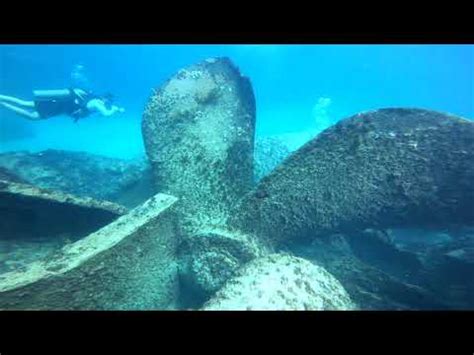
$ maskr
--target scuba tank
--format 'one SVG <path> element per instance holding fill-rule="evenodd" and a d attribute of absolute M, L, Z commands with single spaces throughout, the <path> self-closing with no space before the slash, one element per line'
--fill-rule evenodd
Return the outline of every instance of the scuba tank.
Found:
<path fill-rule="evenodd" d="M 35 101 L 40 102 L 44 101 L 47 102 L 62 102 L 70 108 L 67 114 L 74 118 L 74 122 L 77 122 L 78 120 L 88 116 L 90 113 L 86 106 L 88 101 L 95 97 L 92 93 L 81 89 L 77 89 L 69 88 L 70 89 L 48 90 L 33 90 Z"/>
<path fill-rule="evenodd" d="M 71 93 L 69 89 L 63 89 L 61 90 L 34 90 L 33 92 L 35 99 L 39 101 L 42 100 L 55 100 L 66 99 L 70 97 Z"/>

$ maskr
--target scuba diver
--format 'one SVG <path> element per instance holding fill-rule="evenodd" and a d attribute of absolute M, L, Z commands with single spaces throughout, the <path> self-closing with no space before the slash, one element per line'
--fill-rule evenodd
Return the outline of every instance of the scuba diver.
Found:
<path fill-rule="evenodd" d="M 30 120 L 41 120 L 60 115 L 66 115 L 74 118 L 75 122 L 92 114 L 98 113 L 106 117 L 114 115 L 116 113 L 124 113 L 124 109 L 113 104 L 113 95 L 109 94 L 101 95 L 96 95 L 89 91 L 76 88 L 71 89 L 55 90 L 33 90 L 34 98 L 31 102 L 10 96 L 0 95 L 0 106 L 21 116 Z"/>

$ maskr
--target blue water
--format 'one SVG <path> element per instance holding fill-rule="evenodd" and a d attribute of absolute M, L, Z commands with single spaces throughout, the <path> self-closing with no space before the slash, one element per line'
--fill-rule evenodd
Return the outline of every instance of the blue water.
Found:
<path fill-rule="evenodd" d="M 298 147 L 305 140 L 340 119 L 361 111 L 385 107 L 419 107 L 447 112 L 474 119 L 474 47 L 470 45 L 219 45 L 0 45 L 0 93 L 30 99 L 32 89 L 52 89 L 68 87 L 73 84 L 72 72 L 77 65 L 83 65 L 87 84 L 96 92 L 112 92 L 126 109 L 125 114 L 109 118 L 90 117 L 76 124 L 68 117 L 59 117 L 40 122 L 30 122 L 0 109 L 0 151 L 58 149 L 78 150 L 120 158 L 132 158 L 144 154 L 140 128 L 142 112 L 153 88 L 157 87 L 181 68 L 213 56 L 229 56 L 252 82 L 257 100 L 257 135 L 276 135 L 287 134 Z"/>

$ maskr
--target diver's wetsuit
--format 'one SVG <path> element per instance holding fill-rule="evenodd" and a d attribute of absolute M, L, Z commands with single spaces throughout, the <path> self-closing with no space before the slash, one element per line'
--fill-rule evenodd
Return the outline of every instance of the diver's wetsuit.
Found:
<path fill-rule="evenodd" d="M 89 93 L 84 93 L 84 95 L 80 95 L 73 89 L 68 89 L 69 93 L 68 95 L 40 96 L 35 94 L 34 101 L 35 107 L 41 119 L 46 119 L 54 116 L 63 115 L 67 115 L 73 117 L 76 121 L 91 114 L 91 113 L 87 108 L 87 104 L 93 97 L 93 95 Z"/>

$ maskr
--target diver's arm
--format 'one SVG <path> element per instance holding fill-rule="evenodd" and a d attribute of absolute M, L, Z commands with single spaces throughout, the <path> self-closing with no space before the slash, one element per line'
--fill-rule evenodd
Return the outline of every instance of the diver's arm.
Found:
<path fill-rule="evenodd" d="M 93 112 L 94 111 L 99 112 L 101 115 L 106 116 L 110 116 L 116 113 L 117 112 L 123 113 L 125 110 L 122 108 L 118 107 L 114 105 L 109 109 L 107 108 L 103 102 L 103 101 L 97 99 L 93 99 L 87 103 L 87 108 L 88 110 Z"/>

